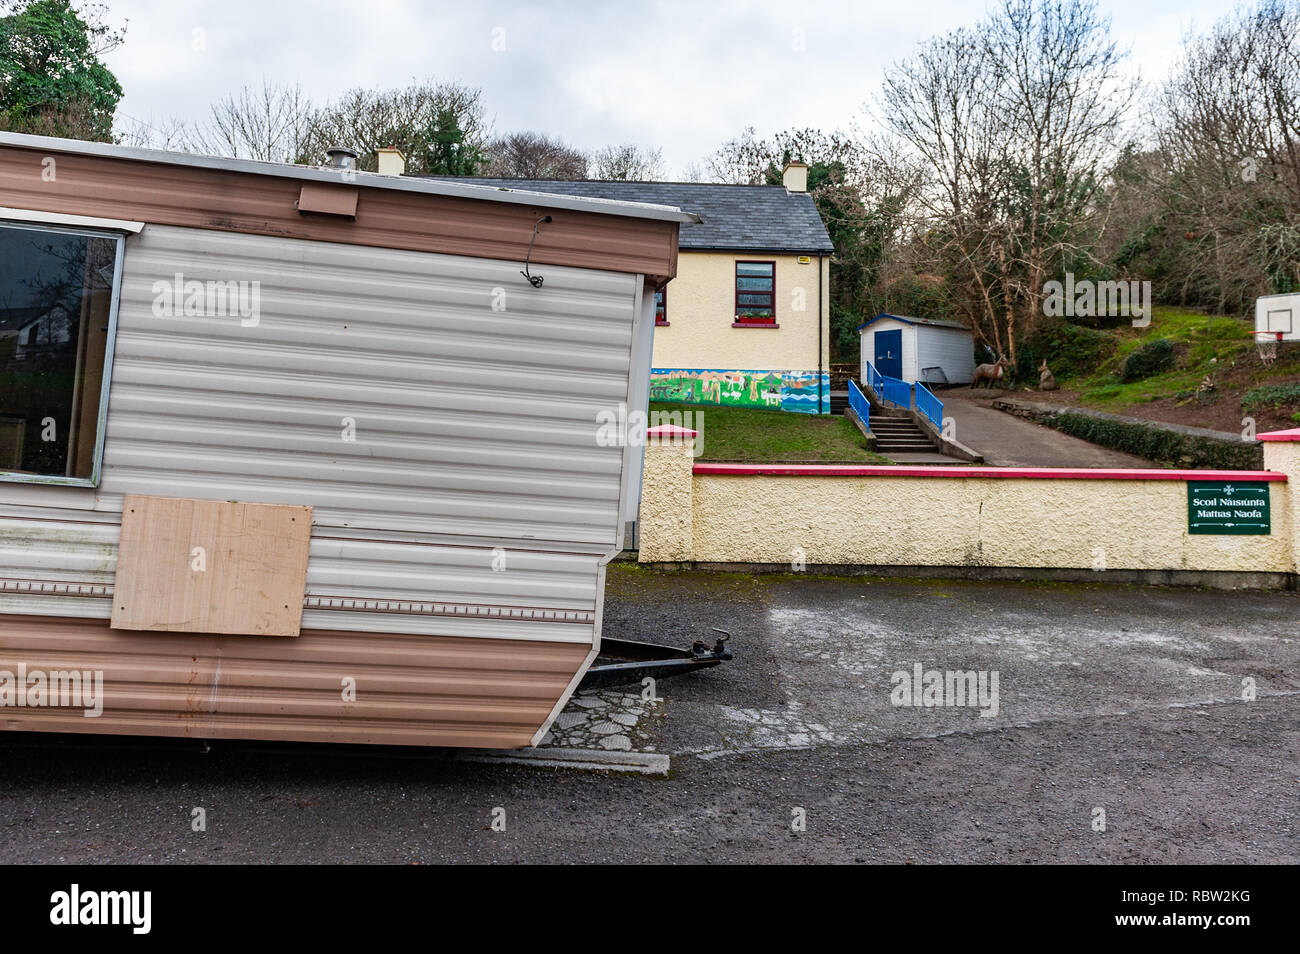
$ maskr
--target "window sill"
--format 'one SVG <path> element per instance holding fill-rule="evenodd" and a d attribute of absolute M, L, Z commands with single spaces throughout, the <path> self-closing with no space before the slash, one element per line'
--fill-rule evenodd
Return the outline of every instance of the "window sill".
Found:
<path fill-rule="evenodd" d="M 732 323 L 732 328 L 760 328 L 779 329 L 779 324 L 773 321 L 745 321 L 737 320 Z"/>
<path fill-rule="evenodd" d="M 666 320 L 655 320 L 655 327 L 665 327 L 670 326 L 670 322 Z"/>
<path fill-rule="evenodd" d="M 0 471 L 0 484 L 9 484 L 39 486 L 85 488 L 93 489 L 98 487 L 100 478 L 97 474 L 90 477 L 67 477 L 61 476 L 32 474 L 15 471 Z"/>

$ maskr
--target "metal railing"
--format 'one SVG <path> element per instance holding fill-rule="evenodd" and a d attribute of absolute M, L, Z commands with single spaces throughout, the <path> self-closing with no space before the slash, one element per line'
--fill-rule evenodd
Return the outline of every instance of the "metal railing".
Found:
<path fill-rule="evenodd" d="M 883 383 L 879 393 L 882 400 L 896 405 L 900 407 L 910 409 L 912 402 L 912 387 L 906 382 L 892 377 L 880 375 Z"/>
<path fill-rule="evenodd" d="M 866 362 L 866 380 L 867 386 L 879 396 L 881 394 L 883 386 L 883 377 L 874 367 L 870 362 Z"/>
<path fill-rule="evenodd" d="M 904 408 L 910 409 L 912 405 L 912 394 L 911 385 L 902 380 L 881 374 L 871 363 L 867 361 L 865 369 L 866 381 L 869 387 L 882 402 L 888 402 Z"/>
<path fill-rule="evenodd" d="M 881 374 L 869 361 L 865 367 L 865 375 L 868 385 L 882 402 L 887 402 L 909 410 L 913 405 L 913 385 L 899 379 Z M 943 405 L 931 391 L 922 383 L 918 381 L 915 385 L 915 406 L 918 412 L 928 419 L 937 429 L 942 430 L 943 412 Z M 852 404 L 854 391 L 850 390 L 850 403 Z"/>
<path fill-rule="evenodd" d="M 848 382 L 849 405 L 859 419 L 863 427 L 869 429 L 870 425 L 870 409 L 869 402 L 854 380 L 850 378 Z"/>
<path fill-rule="evenodd" d="M 943 405 L 931 391 L 922 382 L 917 382 L 915 386 L 915 400 L 917 411 L 927 418 L 938 430 L 942 431 L 943 425 Z"/>

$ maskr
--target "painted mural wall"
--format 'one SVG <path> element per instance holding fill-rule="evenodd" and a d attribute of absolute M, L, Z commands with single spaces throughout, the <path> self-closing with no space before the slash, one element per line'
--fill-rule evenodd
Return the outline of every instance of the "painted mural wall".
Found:
<path fill-rule="evenodd" d="M 667 324 L 655 327 L 650 400 L 818 413 L 818 393 L 822 391 L 822 413 L 829 413 L 829 374 L 815 369 L 829 369 L 829 258 L 773 253 L 749 253 L 683 250 L 679 255 L 677 276 L 668 284 L 665 313 Z M 774 261 L 774 324 L 770 327 L 741 327 L 735 326 L 737 261 Z"/>
<path fill-rule="evenodd" d="M 651 370 L 650 401 L 771 409 L 812 414 L 829 412 L 830 374 L 811 371 L 695 369 L 669 369 L 655 368 Z"/>

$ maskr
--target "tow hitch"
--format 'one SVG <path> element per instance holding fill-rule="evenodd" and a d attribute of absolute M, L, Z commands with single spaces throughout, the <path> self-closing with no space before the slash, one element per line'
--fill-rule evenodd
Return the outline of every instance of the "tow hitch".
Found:
<path fill-rule="evenodd" d="M 732 651 L 725 645 L 730 638 L 730 632 L 714 628 L 712 632 L 720 634 L 711 649 L 704 640 L 696 640 L 689 650 L 656 644 L 630 640 L 602 638 L 600 651 L 595 664 L 587 671 L 580 684 L 579 689 L 588 689 L 640 683 L 646 677 L 658 679 L 714 667 L 734 657 Z"/>

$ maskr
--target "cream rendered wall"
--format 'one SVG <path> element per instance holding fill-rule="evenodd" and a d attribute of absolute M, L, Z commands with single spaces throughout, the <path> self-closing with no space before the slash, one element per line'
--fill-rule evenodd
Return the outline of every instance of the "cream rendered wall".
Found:
<path fill-rule="evenodd" d="M 1300 532 L 1296 515 L 1300 476 L 1300 443 L 1265 444 L 1265 468 L 1289 476 L 1286 482 L 1270 482 L 1272 532 L 1267 535 L 1190 535 L 1187 531 L 1187 484 L 1183 480 L 1009 477 L 692 475 L 688 496 L 682 482 L 695 460 L 678 446 L 649 444 L 641 513 L 639 559 L 643 562 L 679 562 L 686 547 L 697 562 L 790 564 L 796 557 L 808 564 L 1210 571 L 1295 572 Z M 683 525 L 683 507 L 689 507 L 689 532 Z"/>
<path fill-rule="evenodd" d="M 1273 533 L 1259 536 L 1196 536 L 1187 534 L 1187 484 L 1173 480 L 988 478 L 984 479 L 879 477 L 766 477 L 696 476 L 693 483 L 692 549 L 698 562 L 790 563 L 796 551 L 810 564 L 867 564 L 871 565 L 1292 572 L 1292 537 L 1286 483 L 1270 483 Z M 643 555 L 648 528 L 640 526 Z"/>
<path fill-rule="evenodd" d="M 798 371 L 827 370 L 829 358 L 829 255 L 821 259 L 820 308 L 817 255 L 811 255 L 811 264 L 798 264 L 799 256 L 768 253 L 702 252 L 682 250 L 679 255 L 677 276 L 667 285 L 667 326 L 656 326 L 652 364 L 654 368 Z M 736 261 L 775 261 L 776 328 L 734 328 L 735 265 Z M 802 289 L 802 310 L 795 310 L 799 303 L 795 291 Z M 821 332 L 821 361 L 818 355 L 819 325 Z"/>

